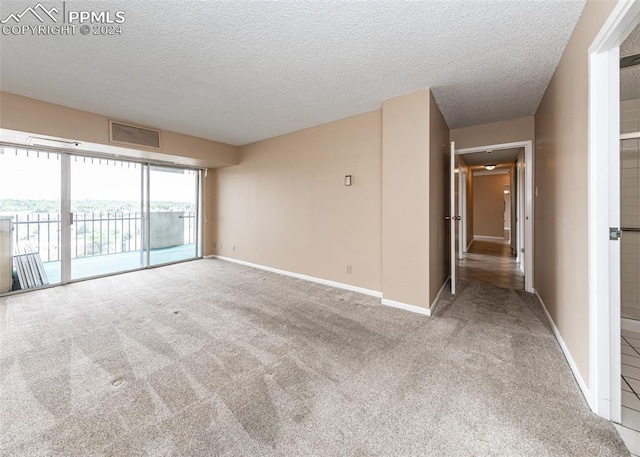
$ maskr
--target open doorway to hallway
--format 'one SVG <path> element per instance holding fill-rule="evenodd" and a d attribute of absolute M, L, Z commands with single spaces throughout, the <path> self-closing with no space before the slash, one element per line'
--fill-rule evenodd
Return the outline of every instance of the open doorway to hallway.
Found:
<path fill-rule="evenodd" d="M 640 2 L 619 2 L 589 48 L 589 384 L 589 400 L 591 408 L 599 414 L 617 424 L 618 429 L 632 454 L 640 454 L 640 398 L 636 379 L 640 380 L 640 325 L 634 310 L 638 302 L 638 247 L 636 236 L 639 230 L 638 207 L 640 200 L 638 177 L 640 154 L 638 146 L 640 135 L 640 79 L 636 65 L 640 57 L 640 29 Z"/>
<path fill-rule="evenodd" d="M 460 154 L 458 158 L 460 182 L 459 190 L 461 222 L 459 255 L 457 259 L 460 279 L 467 281 L 491 284 L 501 287 L 521 290 L 525 289 L 524 241 L 525 201 L 523 197 L 525 193 L 523 174 L 523 165 L 525 161 L 525 147 L 510 147 L 485 150 Z"/>
<path fill-rule="evenodd" d="M 620 204 L 620 277 L 621 353 L 621 424 L 640 433 L 640 302 L 638 288 L 640 273 L 638 262 L 640 251 L 640 223 L 638 210 L 640 205 L 640 25 L 634 29 L 620 47 Z"/>

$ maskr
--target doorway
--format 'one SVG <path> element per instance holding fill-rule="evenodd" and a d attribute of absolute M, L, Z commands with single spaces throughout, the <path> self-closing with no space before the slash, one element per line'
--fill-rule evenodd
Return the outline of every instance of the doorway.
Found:
<path fill-rule="evenodd" d="M 625 180 L 634 172 L 625 170 L 632 160 L 634 146 L 624 142 L 629 136 L 621 135 L 621 106 L 621 46 L 640 22 L 640 2 L 619 2 L 589 49 L 589 231 L 589 391 L 588 398 L 591 409 L 601 416 L 616 423 L 625 423 L 622 406 L 623 386 L 629 385 L 622 377 L 623 363 L 630 362 L 628 351 L 633 350 L 632 340 L 622 340 L 623 270 L 623 256 L 634 231 L 625 231 L 624 223 L 623 197 L 633 197 L 626 194 L 631 183 Z M 627 373 L 634 370 L 624 368 Z M 630 298 L 626 292 L 624 298 Z"/>
<path fill-rule="evenodd" d="M 460 253 L 458 257 L 459 277 L 464 280 L 488 283 L 501 287 L 520 289 L 533 293 L 533 269 L 532 256 L 525 255 L 533 250 L 533 185 L 532 168 L 533 157 L 532 141 L 519 142 L 484 146 L 456 150 L 460 188 L 458 193 L 460 213 Z"/>
<path fill-rule="evenodd" d="M 621 411 L 620 424 L 640 433 L 640 297 L 638 289 L 640 270 L 638 262 L 640 251 L 640 219 L 639 215 L 640 201 L 640 36 L 640 25 L 638 25 L 620 46 L 620 219 L 620 273 L 621 355 Z"/>
<path fill-rule="evenodd" d="M 0 192 L 0 294 L 38 288 L 197 258 L 202 255 L 201 229 L 202 199 L 202 170 L 185 168 L 117 158 L 0 144 L 0 180 L 3 184 Z"/>

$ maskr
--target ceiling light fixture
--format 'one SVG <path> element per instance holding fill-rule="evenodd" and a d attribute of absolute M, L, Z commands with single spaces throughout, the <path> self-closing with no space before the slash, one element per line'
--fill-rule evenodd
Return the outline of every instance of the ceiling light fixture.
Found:
<path fill-rule="evenodd" d="M 496 164 L 488 164 L 484 165 L 484 167 L 486 170 L 491 171 L 495 169 L 496 168 Z"/>

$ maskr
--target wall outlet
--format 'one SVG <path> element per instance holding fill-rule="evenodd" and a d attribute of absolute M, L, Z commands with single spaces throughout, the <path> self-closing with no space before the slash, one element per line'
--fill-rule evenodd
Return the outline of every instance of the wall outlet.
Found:
<path fill-rule="evenodd" d="M 235 253 L 236 249 L 236 247 L 234 244 L 233 246 L 233 250 Z"/>
<path fill-rule="evenodd" d="M 352 267 L 351 265 L 347 265 L 346 268 L 346 273 L 351 274 L 352 272 Z"/>

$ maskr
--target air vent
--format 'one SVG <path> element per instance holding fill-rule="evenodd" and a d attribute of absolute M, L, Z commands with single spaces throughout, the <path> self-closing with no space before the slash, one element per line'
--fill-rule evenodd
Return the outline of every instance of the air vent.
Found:
<path fill-rule="evenodd" d="M 110 142 L 115 143 L 120 143 L 148 147 L 158 149 L 160 148 L 160 131 L 135 126 L 112 121 L 110 121 Z"/>

